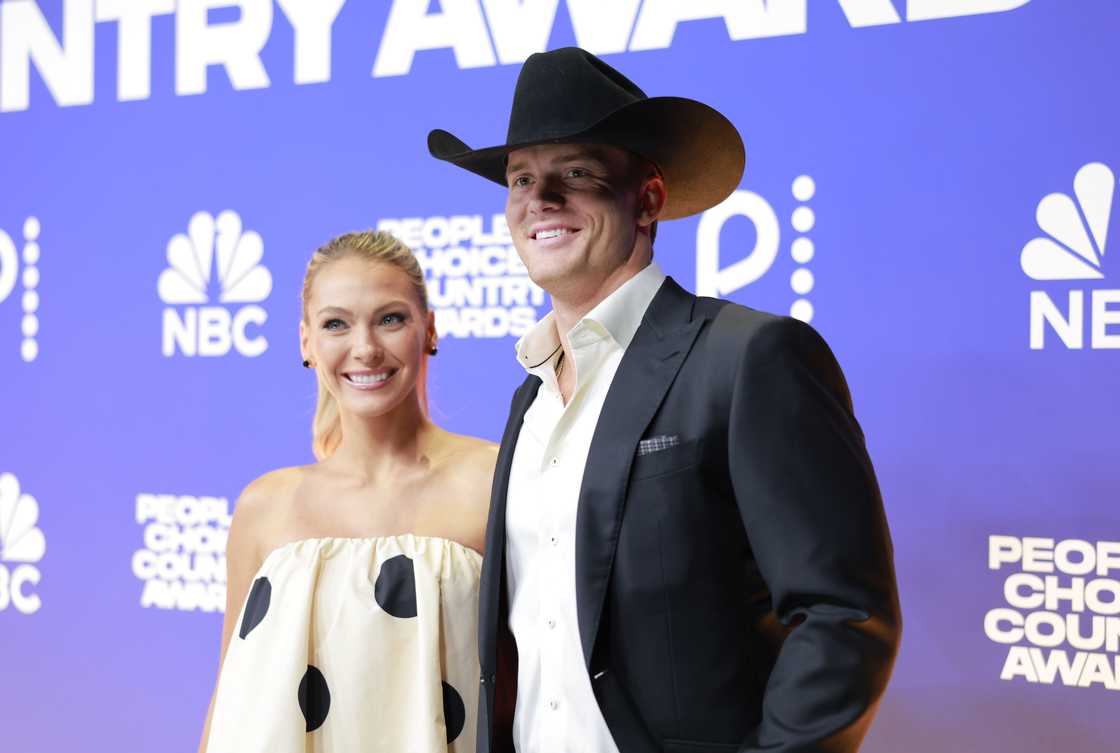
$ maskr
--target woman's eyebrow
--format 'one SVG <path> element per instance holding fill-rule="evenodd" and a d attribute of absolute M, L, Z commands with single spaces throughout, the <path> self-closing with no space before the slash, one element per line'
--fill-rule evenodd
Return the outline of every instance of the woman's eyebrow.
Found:
<path fill-rule="evenodd" d="M 317 313 L 317 315 L 321 315 L 328 312 L 337 312 L 345 314 L 350 314 L 351 312 L 349 310 L 342 307 L 334 306 L 327 306 L 320 309 Z"/>

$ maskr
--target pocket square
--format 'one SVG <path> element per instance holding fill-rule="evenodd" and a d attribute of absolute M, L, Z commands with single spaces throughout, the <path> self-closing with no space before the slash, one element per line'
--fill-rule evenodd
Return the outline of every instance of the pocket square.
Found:
<path fill-rule="evenodd" d="M 662 435 L 640 440 L 637 451 L 639 457 L 651 454 L 680 445 L 680 439 L 678 435 Z"/>

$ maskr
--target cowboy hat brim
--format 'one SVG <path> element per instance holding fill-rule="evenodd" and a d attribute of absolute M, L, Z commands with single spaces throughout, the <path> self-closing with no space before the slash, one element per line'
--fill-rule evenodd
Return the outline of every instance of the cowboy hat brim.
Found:
<path fill-rule="evenodd" d="M 739 133 L 727 118 L 711 107 L 691 99 L 676 97 L 655 97 L 641 99 L 622 106 L 588 127 L 568 132 L 544 133 L 532 140 L 473 150 L 460 139 L 447 131 L 436 129 L 428 134 L 428 148 L 432 156 L 463 168 L 503 186 L 507 185 L 505 171 L 508 153 L 524 147 L 555 143 L 594 143 L 615 146 L 637 154 L 654 163 L 661 172 L 667 188 L 667 202 L 658 218 L 667 220 L 688 216 L 705 210 L 723 201 L 739 184 L 745 164 L 745 150 Z"/>

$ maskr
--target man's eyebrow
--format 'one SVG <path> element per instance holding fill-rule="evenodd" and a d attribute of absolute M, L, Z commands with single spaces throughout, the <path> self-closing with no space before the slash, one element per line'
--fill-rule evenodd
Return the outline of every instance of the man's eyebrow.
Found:
<path fill-rule="evenodd" d="M 602 164 L 606 164 L 605 154 L 600 150 L 592 148 L 585 148 L 581 150 L 563 153 L 551 162 L 556 163 L 578 161 L 593 161 Z"/>
<path fill-rule="evenodd" d="M 549 160 L 549 165 L 580 161 L 591 161 L 596 163 L 601 166 L 605 166 L 607 161 L 604 153 L 600 150 L 592 148 L 585 148 L 580 150 L 562 153 L 556 157 Z M 527 168 L 524 161 L 514 161 L 508 163 L 506 169 L 507 176 L 512 173 L 521 171 Z"/>

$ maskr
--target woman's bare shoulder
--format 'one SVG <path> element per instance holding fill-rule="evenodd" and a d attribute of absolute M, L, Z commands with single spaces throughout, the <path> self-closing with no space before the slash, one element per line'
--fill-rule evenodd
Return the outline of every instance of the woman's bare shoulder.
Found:
<path fill-rule="evenodd" d="M 235 511 L 241 511 L 250 516 L 269 512 L 290 502 L 300 488 L 314 473 L 314 466 L 293 466 L 270 471 L 249 482 L 239 495 Z"/>
<path fill-rule="evenodd" d="M 488 492 L 490 479 L 492 479 L 499 449 L 499 445 L 484 439 L 468 435 L 449 434 L 449 450 L 447 459 L 456 476 L 466 481 L 473 480 L 484 482 Z"/>
<path fill-rule="evenodd" d="M 483 551 L 485 544 L 485 534 L 490 502 L 492 480 L 499 447 L 491 442 L 472 436 L 447 433 L 444 438 L 439 487 L 443 491 L 440 495 L 439 535 L 456 540 L 479 552 Z"/>
<path fill-rule="evenodd" d="M 283 536 L 300 491 L 316 474 L 315 466 L 295 466 L 270 471 L 251 481 L 242 491 L 235 505 L 230 531 L 231 549 L 238 550 L 255 559 L 259 559 L 274 547 L 276 542 Z"/>

